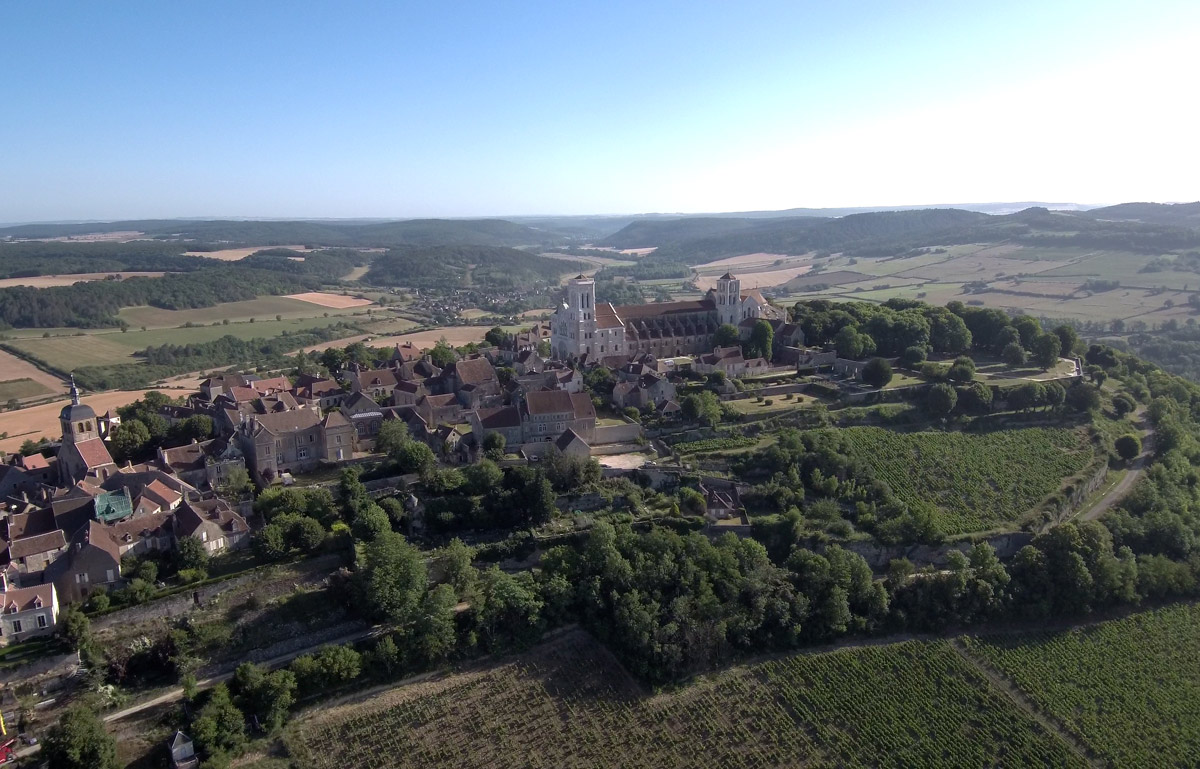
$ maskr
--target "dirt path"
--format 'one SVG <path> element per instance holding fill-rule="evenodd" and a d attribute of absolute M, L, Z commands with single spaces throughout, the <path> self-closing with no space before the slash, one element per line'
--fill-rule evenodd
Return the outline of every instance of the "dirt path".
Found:
<path fill-rule="evenodd" d="M 1093 767 L 1103 767 L 1104 763 L 1089 757 L 1087 747 L 1056 718 L 1043 712 L 1009 679 L 985 661 L 975 657 L 959 639 L 950 639 L 949 645 L 963 661 L 977 670 L 993 685 L 1016 706 L 1040 724 L 1049 732 L 1058 738 L 1082 761 Z"/>
<path fill-rule="evenodd" d="M 1137 425 L 1142 433 L 1143 452 L 1133 460 L 1126 475 L 1111 489 L 1089 509 L 1077 515 L 1077 519 L 1083 521 L 1097 519 L 1121 501 L 1140 477 L 1153 457 L 1154 447 L 1154 432 L 1143 413 Z"/>
<path fill-rule="evenodd" d="M 323 646 L 343 644 L 366 639 L 380 632 L 383 628 L 377 626 L 328 640 L 266 660 L 260 664 L 268 668 L 276 668 L 300 656 L 315 651 Z M 184 692 L 182 687 L 176 687 L 154 698 L 103 716 L 102 720 L 105 724 L 121 720 L 146 710 L 182 699 Z M 230 672 L 197 681 L 197 689 L 207 689 L 231 679 L 234 674 Z M 42 747 L 39 743 L 17 752 L 17 758 L 25 758 L 37 754 Z"/>

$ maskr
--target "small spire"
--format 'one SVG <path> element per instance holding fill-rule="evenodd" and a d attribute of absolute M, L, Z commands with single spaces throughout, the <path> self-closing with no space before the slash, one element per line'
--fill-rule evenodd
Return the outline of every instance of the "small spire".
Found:
<path fill-rule="evenodd" d="M 74 378 L 73 371 L 70 376 L 70 393 L 73 405 L 76 406 L 80 405 L 79 393 Z"/>

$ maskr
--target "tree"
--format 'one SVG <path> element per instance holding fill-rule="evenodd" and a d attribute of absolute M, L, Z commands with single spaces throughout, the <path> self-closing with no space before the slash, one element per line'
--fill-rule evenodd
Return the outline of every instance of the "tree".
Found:
<path fill-rule="evenodd" d="M 709 426 L 717 424 L 721 419 L 721 413 L 719 399 L 711 392 L 706 391 L 685 396 L 681 401 L 680 405 L 684 417 L 690 421 L 698 421 Z"/>
<path fill-rule="evenodd" d="M 471 602 L 477 583 L 478 573 L 473 564 L 476 551 L 456 536 L 450 543 L 436 553 L 436 561 L 442 570 L 445 581 L 452 587 L 459 601 Z"/>
<path fill-rule="evenodd" d="M 501 327 L 497 326 L 488 330 L 484 336 L 484 341 L 493 346 L 498 347 L 505 343 L 510 337 Z"/>
<path fill-rule="evenodd" d="M 420 473 L 431 468 L 436 465 L 436 456 L 427 444 L 416 441 L 409 441 L 398 449 L 394 454 L 390 455 L 402 473 Z"/>
<path fill-rule="evenodd" d="M 1075 329 L 1067 325 L 1060 325 L 1051 332 L 1058 336 L 1060 343 L 1060 354 L 1067 356 L 1072 355 L 1079 343 L 1079 338 Z"/>
<path fill-rule="evenodd" d="M 502 433 L 496 432 L 491 432 L 486 434 L 483 440 L 483 448 L 488 459 L 499 460 L 504 459 L 506 446 L 506 438 Z"/>
<path fill-rule="evenodd" d="M 1033 360 L 1042 370 L 1048 370 L 1057 364 L 1061 347 L 1061 343 L 1058 335 L 1051 333 L 1044 333 L 1034 339 L 1031 347 Z"/>
<path fill-rule="evenodd" d="M 862 378 L 865 383 L 877 389 L 880 389 L 887 385 L 893 378 L 893 372 L 889 363 L 884 358 L 874 358 L 864 366 L 862 373 Z"/>
<path fill-rule="evenodd" d="M 232 752 L 244 745 L 246 740 L 245 723 L 244 715 L 233 703 L 228 687 L 222 683 L 211 689 L 206 703 L 198 712 L 192 724 L 192 736 L 198 749 L 210 755 Z"/>
<path fill-rule="evenodd" d="M 58 633 L 67 641 L 71 649 L 78 650 L 91 641 L 91 634 L 90 621 L 77 605 L 69 605 L 59 616 L 57 626 Z"/>
<path fill-rule="evenodd" d="M 376 504 L 371 501 L 359 508 L 351 524 L 352 533 L 357 540 L 367 542 L 376 541 L 382 534 L 391 532 L 391 522 L 386 512 Z"/>
<path fill-rule="evenodd" d="M 1027 315 L 1017 316 L 1013 321 L 1012 325 L 1018 332 L 1022 347 L 1030 349 L 1034 341 L 1042 331 L 1040 324 L 1035 318 Z"/>
<path fill-rule="evenodd" d="M 1114 448 L 1121 459 L 1128 461 L 1133 459 L 1141 454 L 1142 448 L 1140 437 L 1131 433 L 1120 436 L 1114 443 Z"/>
<path fill-rule="evenodd" d="M 728 347 L 740 344 L 740 336 L 738 328 L 734 325 L 730 324 L 721 324 L 715 333 L 713 339 L 714 346 L 721 347 Z"/>
<path fill-rule="evenodd" d="M 455 591 L 450 585 L 443 584 L 437 586 L 427 593 L 422 602 L 421 614 L 414 634 L 418 657 L 427 663 L 434 663 L 445 659 L 454 649 L 456 642 L 455 609 L 457 602 Z"/>
<path fill-rule="evenodd" d="M 959 390 L 959 401 L 967 412 L 975 414 L 985 413 L 991 410 L 993 395 L 991 388 L 980 382 L 973 382 Z"/>
<path fill-rule="evenodd" d="M 20 401 L 16 398 L 11 398 L 6 402 L 6 407 L 8 411 L 14 411 L 20 409 Z"/>
<path fill-rule="evenodd" d="M 261 529 L 251 538 L 251 548 L 258 559 L 265 561 L 275 561 L 283 558 L 289 553 L 289 547 L 286 540 L 286 534 L 284 526 L 277 522 L 272 522 Z"/>
<path fill-rule="evenodd" d="M 1024 411 L 1041 405 L 1045 397 L 1044 387 L 1037 383 L 1028 383 L 1012 389 L 1009 394 L 1008 401 L 1009 407 L 1015 410 Z"/>
<path fill-rule="evenodd" d="M 1112 403 L 1114 410 L 1119 417 L 1123 417 L 1135 410 L 1136 404 L 1130 396 L 1124 393 L 1119 393 L 1113 396 Z"/>
<path fill-rule="evenodd" d="M 953 411 L 958 399 L 957 393 L 951 385 L 944 383 L 937 383 L 931 387 L 926 396 L 926 406 L 930 413 L 936 416 L 944 416 Z"/>
<path fill-rule="evenodd" d="M 384 533 L 364 548 L 363 566 L 358 575 L 358 584 L 367 613 L 375 619 L 403 626 L 412 623 L 416 617 L 419 604 L 427 585 L 427 575 L 423 555 L 399 534 L 390 531 Z"/>
<path fill-rule="evenodd" d="M 98 716 L 85 703 L 76 703 L 66 710 L 57 724 L 48 730 L 42 742 L 42 755 L 50 769 L 119 769 L 120 765 L 117 758 L 115 738 L 108 734 Z"/>
<path fill-rule="evenodd" d="M 770 361 L 773 357 L 774 331 L 770 323 L 762 319 L 758 319 L 752 328 L 749 345 L 752 351 L 758 356 Z"/>
<path fill-rule="evenodd" d="M 1044 386 L 1045 401 L 1052 409 L 1056 410 L 1061 409 L 1065 401 L 1066 395 L 1066 391 L 1060 383 L 1052 382 Z"/>
<path fill-rule="evenodd" d="M 857 359 L 863 355 L 864 349 L 863 336 L 855 326 L 849 325 L 844 327 L 834 336 L 833 343 L 839 357 L 850 359 Z"/>
<path fill-rule="evenodd" d="M 503 479 L 503 473 L 493 461 L 487 458 L 483 458 L 478 462 L 464 467 L 462 471 L 466 482 L 467 492 L 474 494 L 484 494 L 492 488 L 498 487 Z M 499 435 L 497 432 L 492 435 Z"/>
<path fill-rule="evenodd" d="M 1066 397 L 1067 404 L 1077 411 L 1088 412 L 1096 410 L 1100 405 L 1100 395 L 1097 387 L 1081 382 L 1079 382 L 1067 390 Z"/>
<path fill-rule="evenodd" d="M 412 440 L 407 425 L 399 419 L 388 419 L 383 422 L 375 442 L 376 451 L 391 456 Z"/>
<path fill-rule="evenodd" d="M 430 359 L 433 364 L 440 368 L 445 368 L 457 359 L 457 355 L 444 338 L 439 340 L 429 352 Z"/>
<path fill-rule="evenodd" d="M 480 575 L 479 599 L 472 607 L 475 624 L 482 645 L 491 652 L 514 646 L 519 648 L 535 641 L 541 632 L 540 614 L 543 604 L 529 572 L 522 572 L 515 576 L 501 571 L 498 566 L 494 565 Z"/>
<path fill-rule="evenodd" d="M 1026 354 L 1024 349 L 1019 342 L 1011 342 L 1004 347 L 1001 353 L 1001 358 L 1005 364 L 1012 368 L 1023 366 L 1026 361 Z"/>
<path fill-rule="evenodd" d="M 976 365 L 972 358 L 965 356 L 959 356 L 948 369 L 947 376 L 950 380 L 961 382 L 969 382 L 974 379 L 976 371 Z"/>
<path fill-rule="evenodd" d="M 194 536 L 185 536 L 178 539 L 176 551 L 176 557 L 179 569 L 207 569 L 209 556 L 203 542 Z"/>
<path fill-rule="evenodd" d="M 136 418 L 128 421 L 124 421 L 113 430 L 110 443 L 113 450 L 114 459 L 119 462 L 130 460 L 138 457 L 150 442 L 151 436 L 146 424 Z"/>
<path fill-rule="evenodd" d="M 218 489 L 222 495 L 236 499 L 240 498 L 254 488 L 248 472 L 244 467 L 235 465 L 227 469 L 218 485 Z"/>
<path fill-rule="evenodd" d="M 262 666 L 251 663 L 244 663 L 235 670 L 232 689 L 236 693 L 235 702 L 246 715 L 256 717 L 263 730 L 267 732 L 273 732 L 282 727 L 287 719 L 288 712 L 294 702 L 297 683 L 295 675 L 286 669 L 268 673 Z"/>
<path fill-rule="evenodd" d="M 901 361 L 905 367 L 912 369 L 916 369 L 927 360 L 927 352 L 925 347 L 915 345 L 906 348 L 901 357 Z"/>

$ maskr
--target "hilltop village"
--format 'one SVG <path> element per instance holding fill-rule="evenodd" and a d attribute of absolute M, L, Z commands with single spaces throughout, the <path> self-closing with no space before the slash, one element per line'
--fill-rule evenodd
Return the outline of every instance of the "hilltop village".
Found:
<path fill-rule="evenodd" d="M 127 406 L 99 413 L 72 380 L 56 440 L 28 444 L 0 465 L 4 544 L 0 638 L 15 656 L 0 712 L 29 726 L 38 712 L 18 707 L 20 692 L 52 693 L 45 708 L 83 696 L 111 710 L 123 693 L 206 677 L 208 692 L 189 700 L 198 710 L 163 719 L 145 705 L 119 712 L 134 725 L 155 719 L 153 752 L 169 749 L 176 765 L 239 754 L 251 734 L 274 740 L 296 702 L 486 654 L 525 649 L 549 630 L 575 622 L 612 650 L 628 675 L 652 683 L 677 681 L 726 657 L 847 636 L 1075 611 L 1129 600 L 1190 595 L 1191 567 L 1158 549 L 1155 531 L 1190 524 L 1160 509 L 1154 531 L 1126 516 L 1114 534 L 1095 520 L 1144 475 L 1157 429 L 1177 436 L 1168 452 L 1179 452 L 1189 423 L 1163 399 L 1192 397 L 1180 381 L 1102 344 L 1084 345 L 1073 329 L 985 308 L 892 300 L 882 305 L 806 300 L 785 308 L 725 272 L 700 299 L 621 305 L 597 300 L 593 278 L 570 277 L 550 318 L 517 331 L 491 328 L 481 344 L 371 347 L 368 339 L 295 354 L 286 368 L 213 372 L 182 398 L 151 391 Z M 1161 469 L 1152 478 L 1160 507 L 1181 480 Z M 317 732 L 308 730 L 289 755 L 311 755 Z M 1077 555 L 1089 577 L 1063 588 Z"/>

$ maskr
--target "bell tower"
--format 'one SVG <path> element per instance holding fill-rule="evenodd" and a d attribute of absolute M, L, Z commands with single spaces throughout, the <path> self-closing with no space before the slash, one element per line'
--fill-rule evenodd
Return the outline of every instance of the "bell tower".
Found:
<path fill-rule="evenodd" d="M 567 282 L 567 302 L 565 308 L 569 354 L 579 356 L 591 353 L 596 326 L 595 313 L 595 281 L 581 274 Z"/>
<path fill-rule="evenodd" d="M 716 299 L 719 323 L 737 326 L 741 319 L 741 302 L 740 281 L 727 271 L 717 282 Z"/>
<path fill-rule="evenodd" d="M 77 443 L 99 437 L 99 426 L 93 409 L 86 405 L 81 404 L 78 390 L 72 374 L 70 384 L 71 404 L 63 408 L 60 412 L 60 423 L 63 443 Z"/>

